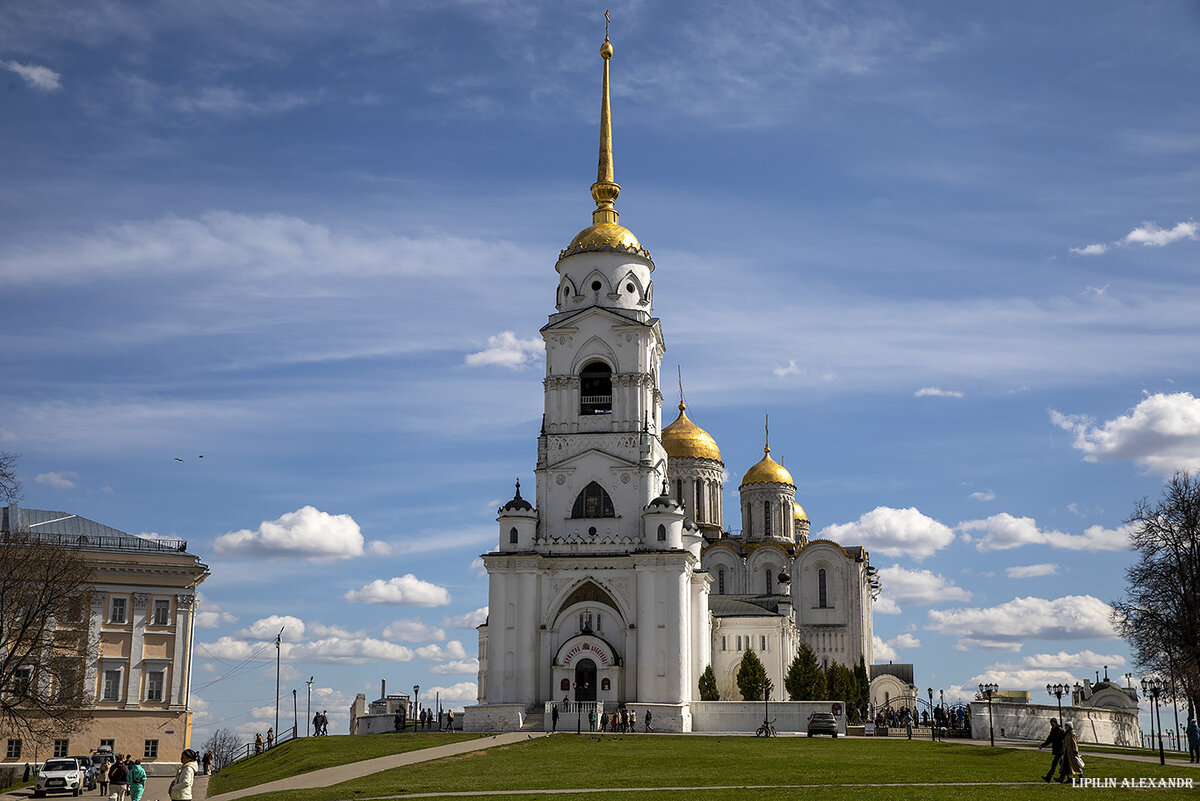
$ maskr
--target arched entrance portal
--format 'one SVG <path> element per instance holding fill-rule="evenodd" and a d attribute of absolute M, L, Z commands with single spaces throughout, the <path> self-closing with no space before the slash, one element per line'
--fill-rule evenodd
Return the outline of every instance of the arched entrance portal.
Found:
<path fill-rule="evenodd" d="M 577 661 L 575 668 L 575 702 L 593 702 L 597 700 L 597 670 L 595 662 L 588 658 Z"/>

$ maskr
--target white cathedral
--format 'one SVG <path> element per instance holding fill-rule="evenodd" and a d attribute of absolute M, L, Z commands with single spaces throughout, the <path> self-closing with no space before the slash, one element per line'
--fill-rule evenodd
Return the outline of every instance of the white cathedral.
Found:
<path fill-rule="evenodd" d="M 627 704 L 653 709 L 658 730 L 691 731 L 691 704 L 700 700 L 699 678 L 711 664 L 723 700 L 740 700 L 733 677 L 745 650 L 756 651 L 774 685 L 773 700 L 785 698 L 783 678 L 800 642 L 807 642 L 824 663 L 872 664 L 872 604 L 880 586 L 865 549 L 809 537 L 809 519 L 797 502 L 793 476 L 764 449 L 764 457 L 746 471 L 739 487 L 740 534 L 727 532 L 723 504 L 724 465 L 716 440 L 689 419 L 681 399 L 677 420 L 662 428 L 661 362 L 667 346 L 652 307 L 654 261 L 631 231 L 621 225 L 614 204 L 621 189 L 614 180 L 609 95 L 609 60 L 614 50 L 604 41 L 600 156 L 592 225 L 580 232 L 558 256 L 555 307 L 541 333 L 545 341 L 544 422 L 539 438 L 534 503 L 517 494 L 498 511 L 499 548 L 482 556 L 489 579 L 489 617 L 479 629 L 478 705 L 467 708 L 467 727 L 478 730 L 515 729 L 550 701 L 602 701 L 607 709 Z"/>

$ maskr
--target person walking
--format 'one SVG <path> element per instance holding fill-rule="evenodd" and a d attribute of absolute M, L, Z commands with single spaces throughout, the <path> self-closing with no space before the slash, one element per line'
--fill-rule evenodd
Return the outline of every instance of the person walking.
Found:
<path fill-rule="evenodd" d="M 652 720 L 652 715 L 650 709 L 646 709 L 644 716 L 644 731 L 648 733 L 654 731 L 651 724 Z"/>
<path fill-rule="evenodd" d="M 261 754 L 264 749 L 264 743 L 263 738 L 261 733 L 256 733 L 255 738 L 254 744 L 255 754 Z"/>
<path fill-rule="evenodd" d="M 913 723 L 912 716 L 909 710 L 905 708 L 901 717 L 901 724 L 905 727 L 908 741 L 912 739 L 912 729 Z"/>
<path fill-rule="evenodd" d="M 1200 763 L 1200 727 L 1194 717 L 1189 717 L 1186 729 L 1186 737 L 1188 742 L 1189 762 L 1194 763 Z"/>
<path fill-rule="evenodd" d="M 100 795 L 104 796 L 108 795 L 109 780 L 108 776 L 112 764 L 105 758 L 101 756 L 97 769 L 97 777 L 100 789 Z M 29 780 L 27 775 L 26 780 Z"/>
<path fill-rule="evenodd" d="M 133 764 L 129 769 L 128 777 L 131 801 L 140 801 L 144 792 L 147 775 L 144 769 L 141 765 L 141 760 L 135 760 Z"/>
<path fill-rule="evenodd" d="M 274 746 L 275 734 L 272 726 L 268 730 L 266 737 L 266 745 L 267 749 L 271 749 Z"/>
<path fill-rule="evenodd" d="M 454 731 L 454 714 L 453 710 L 447 710 L 447 720 L 448 730 L 452 732 Z"/>
<path fill-rule="evenodd" d="M 1077 738 L 1071 723 L 1066 723 L 1064 727 L 1064 735 L 1061 767 L 1058 782 L 1065 783 L 1069 777 L 1073 779 L 1076 774 L 1082 775 L 1082 761 L 1079 754 Z"/>
<path fill-rule="evenodd" d="M 559 718 L 558 704 L 551 704 L 551 726 L 552 724 L 551 733 L 556 732 L 557 723 Z"/>
<path fill-rule="evenodd" d="M 314 715 L 312 722 L 314 736 L 320 736 L 321 732 L 321 714 L 318 710 Z"/>
<path fill-rule="evenodd" d="M 1062 760 L 1063 754 L 1064 732 L 1056 718 L 1050 718 L 1050 730 L 1045 740 L 1039 746 L 1039 750 L 1049 745 L 1052 750 L 1052 763 L 1047 773 L 1042 777 L 1046 783 L 1051 781 L 1057 768 Z"/>
<path fill-rule="evenodd" d="M 173 801 L 191 801 L 196 767 L 197 753 L 190 749 L 185 749 L 181 755 L 181 766 L 169 788 L 169 798 Z"/>
<path fill-rule="evenodd" d="M 124 801 L 126 793 L 128 789 L 128 769 L 125 763 L 125 756 L 117 753 L 116 758 L 109 771 L 109 784 L 111 789 L 110 798 L 115 797 L 116 801 Z"/>
<path fill-rule="evenodd" d="M 211 770 L 214 759 L 214 755 L 211 750 L 204 752 L 202 763 L 203 769 L 203 774 L 207 775 L 211 773 Z"/>
<path fill-rule="evenodd" d="M 596 717 L 596 712 L 594 706 L 589 712 L 588 719 L 589 717 L 589 731 L 595 731 Z"/>

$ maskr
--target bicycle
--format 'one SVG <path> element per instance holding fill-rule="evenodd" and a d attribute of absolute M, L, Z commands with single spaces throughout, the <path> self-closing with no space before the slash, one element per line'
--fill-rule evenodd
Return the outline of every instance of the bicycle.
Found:
<path fill-rule="evenodd" d="M 762 725 L 756 730 L 756 737 L 777 737 L 777 732 L 774 726 L 774 720 L 764 720 Z"/>

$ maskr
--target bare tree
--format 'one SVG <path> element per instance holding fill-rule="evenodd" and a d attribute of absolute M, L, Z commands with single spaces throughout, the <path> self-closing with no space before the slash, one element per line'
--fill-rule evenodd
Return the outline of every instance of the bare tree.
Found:
<path fill-rule="evenodd" d="M 21 494 L 21 485 L 16 476 L 16 464 L 20 455 L 9 452 L 0 452 L 0 501 L 11 503 L 18 501 Z"/>
<path fill-rule="evenodd" d="M 1140 559 L 1126 571 L 1127 588 L 1125 597 L 1113 603 L 1117 632 L 1130 643 L 1139 666 L 1175 678 L 1178 694 L 1187 696 L 1190 710 L 1200 706 L 1200 477 L 1181 470 L 1168 482 L 1159 501 L 1152 505 L 1146 498 L 1138 501 L 1128 523 L 1132 525 L 1131 544 Z"/>
<path fill-rule="evenodd" d="M 218 728 L 202 746 L 203 752 L 211 752 L 214 758 L 213 765 L 213 770 L 218 771 L 233 761 L 242 749 L 244 745 L 240 739 L 232 730 L 225 728 Z"/>
<path fill-rule="evenodd" d="M 91 592 L 95 576 L 90 563 L 78 548 L 48 542 L 26 531 L 0 532 L 0 719 L 0 730 L 41 740 L 78 730 L 91 716 L 92 695 L 84 685 Z"/>

